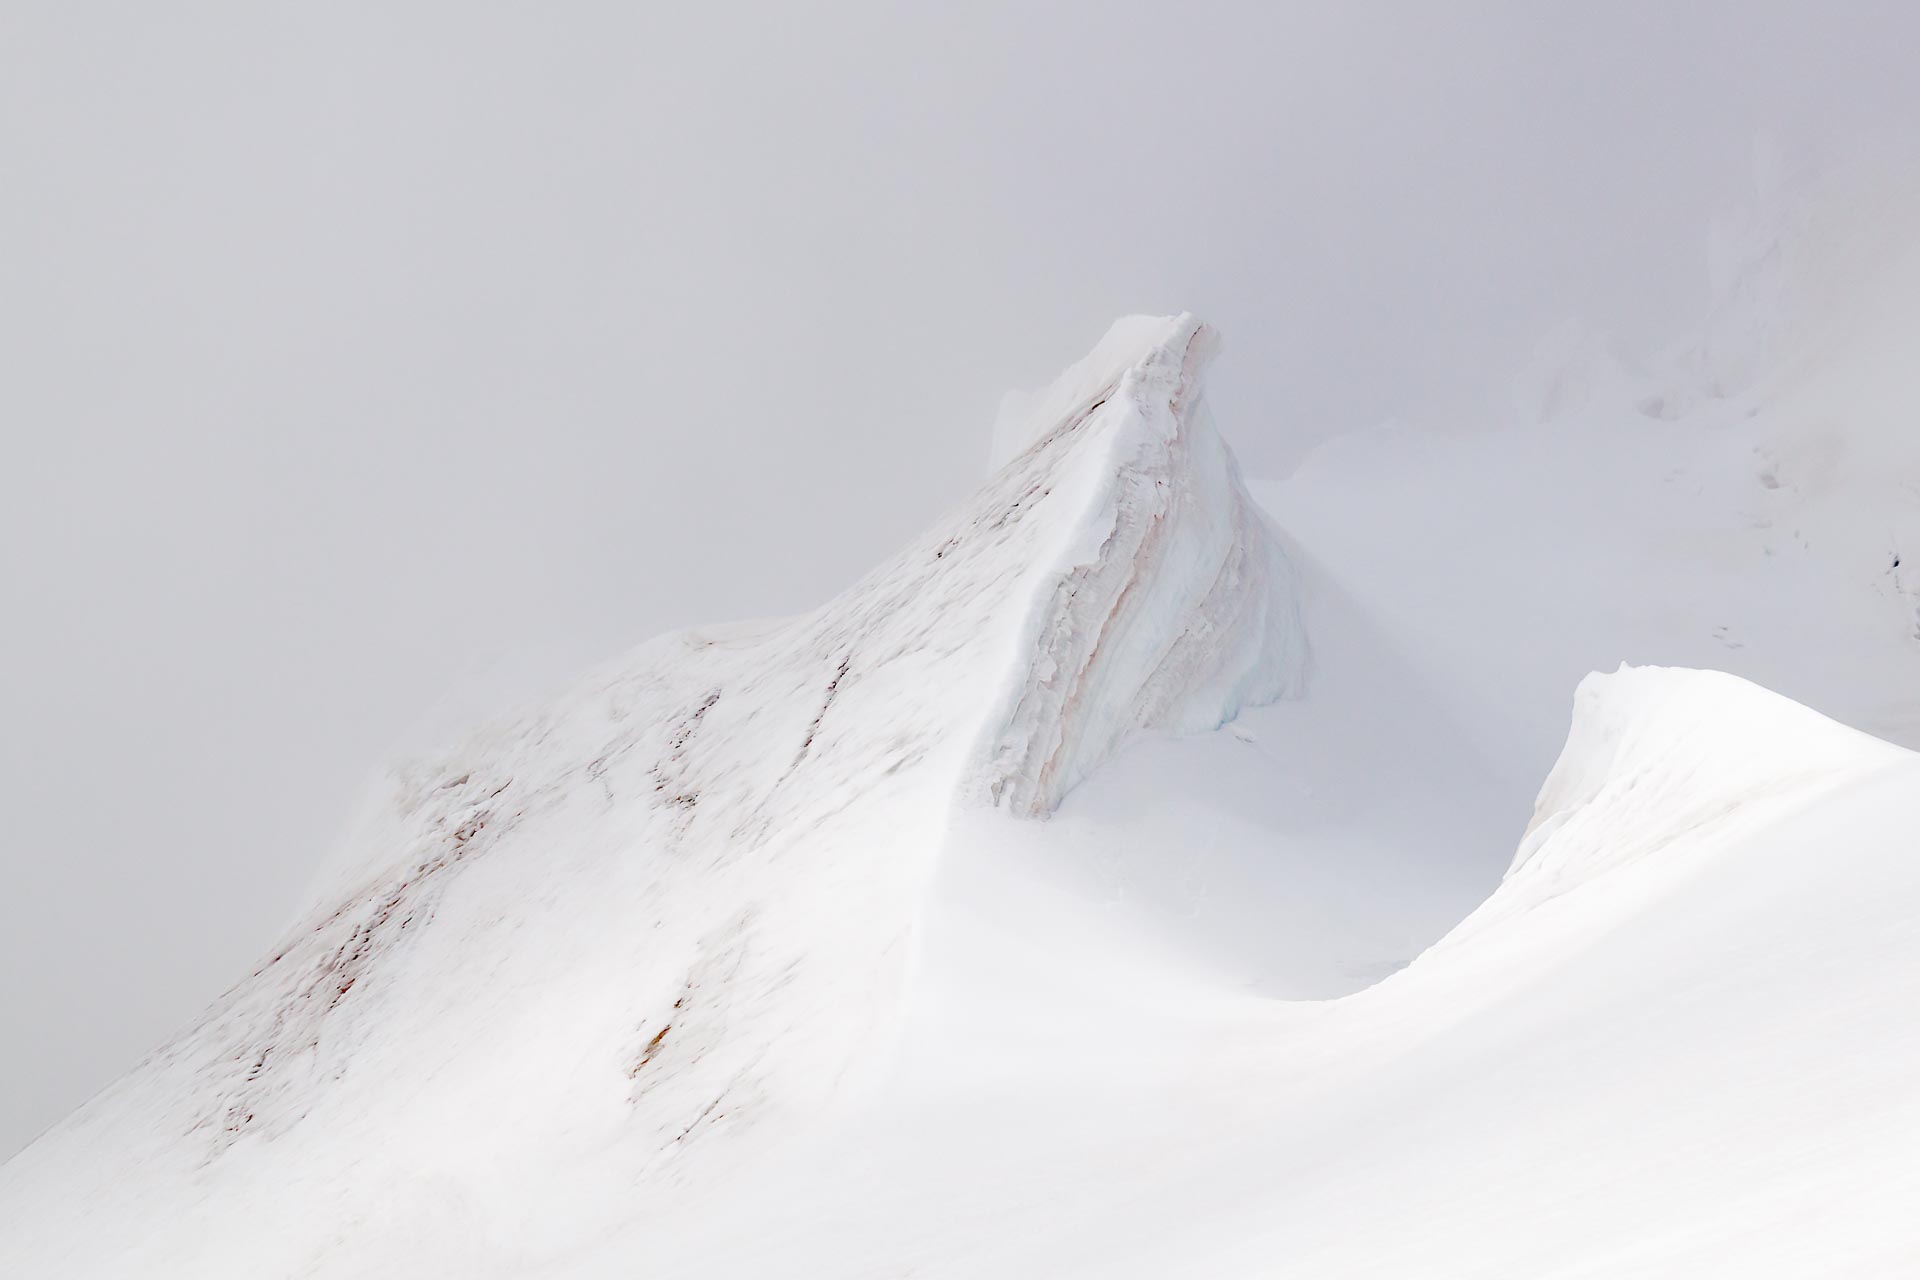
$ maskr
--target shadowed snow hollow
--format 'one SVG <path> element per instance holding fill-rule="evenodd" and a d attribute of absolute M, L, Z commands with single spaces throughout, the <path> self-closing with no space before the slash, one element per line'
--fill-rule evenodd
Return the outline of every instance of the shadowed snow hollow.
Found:
<path fill-rule="evenodd" d="M 23 1275 L 296 1275 L 391 1273 L 397 1257 L 431 1259 L 434 1274 L 511 1274 L 633 1214 L 633 1188 L 697 1179 L 704 1159 L 749 1135 L 788 1128 L 886 1066 L 932 870 L 956 803 L 976 797 L 1037 817 L 1134 735 L 1201 730 L 1300 687 L 1306 657 L 1287 566 L 1208 419 L 1200 377 L 1215 338 L 1188 316 L 1121 322 L 1089 381 L 1084 366 L 1052 393 L 1021 450 L 961 509 L 819 611 L 795 619 L 686 632 L 651 642 L 545 710 L 402 773 L 314 890 L 315 907 L 265 962 L 176 1038 L 0 1172 L 0 1273 Z"/>

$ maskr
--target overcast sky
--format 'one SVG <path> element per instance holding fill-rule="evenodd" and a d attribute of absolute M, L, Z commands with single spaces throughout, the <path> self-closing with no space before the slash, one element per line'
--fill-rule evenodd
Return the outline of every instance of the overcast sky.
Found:
<path fill-rule="evenodd" d="M 1491 405 L 1539 333 L 1576 314 L 1638 348 L 1682 332 L 1705 301 L 1705 236 L 1712 217 L 1744 201 L 1756 132 L 1808 163 L 1920 123 L 1911 59 L 1920 30 L 1905 4 L 1047 4 L 879 5 L 0 2 L 0 753 L 0 1156 L 81 1102 L 240 976 L 278 933 L 364 781 L 393 749 L 680 623 L 800 610 L 842 586 L 974 483 L 1001 391 L 1046 379 L 1124 311 L 1198 310 L 1227 335 L 1213 403 L 1250 470 L 1275 474 L 1335 429 Z"/>

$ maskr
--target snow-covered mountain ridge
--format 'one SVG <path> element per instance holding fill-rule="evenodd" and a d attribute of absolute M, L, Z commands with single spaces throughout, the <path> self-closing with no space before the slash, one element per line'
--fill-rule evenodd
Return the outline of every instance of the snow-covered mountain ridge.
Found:
<path fill-rule="evenodd" d="M 233 1213 L 270 1226 L 276 1242 L 244 1266 L 291 1272 L 347 1223 L 380 1219 L 446 1148 L 445 1118 L 465 1113 L 515 1117 L 483 1159 L 520 1198 L 540 1199 L 538 1169 L 610 1161 L 619 1180 L 659 1175 L 693 1145 L 794 1122 L 882 1064 L 914 962 L 916 925 L 953 805 L 986 801 L 1023 816 L 1046 816 L 1078 780 L 1139 734 L 1192 732 L 1302 688 L 1307 653 L 1287 565 L 1208 418 L 1201 377 L 1216 340 L 1195 318 L 1122 324 L 1124 351 L 965 506 L 828 605 L 799 619 L 669 635 L 597 675 L 551 708 L 404 774 L 314 893 L 318 907 L 265 963 L 183 1034 L 7 1167 L 4 1195 L 22 1205 L 76 1178 L 114 1228 L 81 1239 L 64 1192 L 15 1225 L 100 1260 L 137 1255 L 147 1267 L 205 1258 Z M 311 1216 L 276 1199 L 287 1179 L 339 1186 L 338 1211 Z M 497 1196 L 483 1196 L 473 1213 L 512 1213 Z"/>
<path fill-rule="evenodd" d="M 42 1276 L 1101 1276 L 1891 1276 L 1916 1267 L 1918 868 L 1920 661 L 1909 537 L 1920 535 L 1904 353 L 1920 322 L 1904 273 L 1829 271 L 1817 220 L 1764 219 L 1727 254 L 1706 338 L 1635 370 L 1570 328 L 1523 387 L 1521 421 L 1470 433 L 1387 427 L 1343 436 L 1282 482 L 1249 486 L 1211 423 L 1203 380 L 1217 341 L 1193 316 L 1127 318 L 1046 391 L 1009 399 L 994 433 L 995 474 L 957 511 L 814 613 L 663 636 L 545 708 L 402 772 L 340 851 L 284 945 L 189 1029 L 0 1171 L 0 1273 Z"/>

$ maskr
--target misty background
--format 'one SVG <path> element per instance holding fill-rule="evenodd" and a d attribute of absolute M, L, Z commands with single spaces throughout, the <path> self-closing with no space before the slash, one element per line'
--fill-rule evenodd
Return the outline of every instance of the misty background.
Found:
<path fill-rule="evenodd" d="M 1458 425 L 1507 413 L 1506 386 L 1540 335 L 1577 315 L 1633 354 L 1681 334 L 1706 303 L 1705 237 L 1715 217 L 1748 201 L 1755 136 L 1814 166 L 1920 122 L 1910 6 L 1738 3 L 1545 5 L 975 4 L 939 13 L 892 5 L 0 3 L 0 807 L 0 1158 L 74 1107 L 194 1015 L 269 948 L 381 760 L 532 696 L 667 627 L 811 607 L 879 560 L 980 478 L 999 394 L 1049 379 L 1124 312 L 1197 310 L 1228 339 L 1211 385 L 1217 417 L 1251 473 L 1279 476 L 1330 433 L 1393 416 Z"/>

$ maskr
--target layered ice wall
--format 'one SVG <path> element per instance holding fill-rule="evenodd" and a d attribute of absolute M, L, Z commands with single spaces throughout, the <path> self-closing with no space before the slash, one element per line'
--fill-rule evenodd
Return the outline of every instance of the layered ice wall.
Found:
<path fill-rule="evenodd" d="M 1024 456 L 1047 453 L 1083 435 L 1098 446 L 1079 499 L 1085 506 L 1060 568 L 1036 593 L 1019 660 L 1016 690 L 991 743 L 986 782 L 990 797 L 1022 815 L 1046 814 L 1078 782 L 1136 733 L 1186 733 L 1215 728 L 1243 708 L 1299 693 L 1306 675 L 1307 649 L 1293 574 L 1263 516 L 1244 488 L 1234 459 L 1212 426 L 1201 375 L 1218 346 L 1215 333 L 1188 314 L 1168 321 L 1122 321 L 1089 359 L 1033 402 L 1024 429 L 1039 436 Z M 1004 414 L 1000 447 L 1009 441 Z"/>

